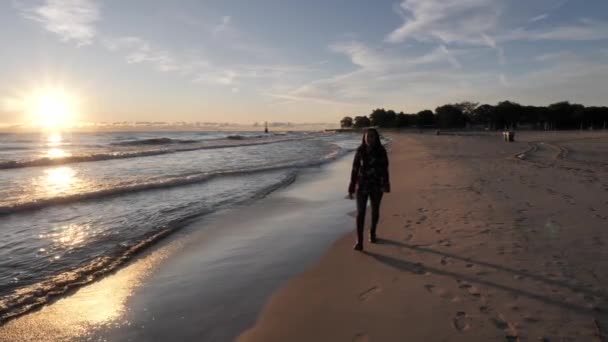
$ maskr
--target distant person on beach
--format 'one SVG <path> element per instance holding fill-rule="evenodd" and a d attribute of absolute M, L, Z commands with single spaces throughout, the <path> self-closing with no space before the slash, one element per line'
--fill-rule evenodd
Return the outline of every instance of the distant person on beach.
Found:
<path fill-rule="evenodd" d="M 376 230 L 379 219 L 379 211 L 382 198 L 384 193 L 390 192 L 390 185 L 388 168 L 389 164 L 388 158 L 386 150 L 382 145 L 379 135 L 376 129 L 371 128 L 366 130 L 361 143 L 355 154 L 351 175 L 351 179 L 348 191 L 349 193 L 349 198 L 353 199 L 356 193 L 357 211 L 356 223 L 357 231 L 357 241 L 353 249 L 360 251 L 363 250 L 363 232 L 368 199 L 371 201 L 371 211 L 372 219 L 369 242 L 376 243 Z"/>

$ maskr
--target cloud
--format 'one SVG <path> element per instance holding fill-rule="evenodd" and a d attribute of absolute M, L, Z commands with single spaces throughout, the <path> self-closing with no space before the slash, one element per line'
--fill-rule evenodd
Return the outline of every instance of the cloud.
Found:
<path fill-rule="evenodd" d="M 227 30 L 230 24 L 232 19 L 231 16 L 223 16 L 220 24 L 216 26 L 213 30 L 213 34 L 216 35 L 222 32 Z"/>
<path fill-rule="evenodd" d="M 493 0 L 404 0 L 400 6 L 404 23 L 386 36 L 385 41 L 393 43 L 399 43 L 411 39 L 422 41 L 439 41 L 444 43 L 463 42 L 471 42 L 480 43 L 482 34 L 491 32 L 495 29 L 500 11 L 497 2 Z"/>
<path fill-rule="evenodd" d="M 608 23 L 606 22 L 589 19 L 581 19 L 578 23 L 540 30 L 531 30 L 521 29 L 515 30 L 502 36 L 501 39 L 507 41 L 591 41 L 608 39 Z"/>
<path fill-rule="evenodd" d="M 499 80 L 501 84 L 505 87 L 509 87 L 510 85 L 505 74 L 500 74 L 499 76 Z"/>
<path fill-rule="evenodd" d="M 96 43 L 111 52 L 122 55 L 126 63 L 131 64 L 146 65 L 158 71 L 179 75 L 195 83 L 225 86 L 235 94 L 241 90 L 243 80 L 260 79 L 275 82 L 282 78 L 288 78 L 294 75 L 303 75 L 312 68 L 306 66 L 292 65 L 279 62 L 275 50 L 258 43 L 251 35 L 238 29 L 231 16 L 223 16 L 217 26 L 203 26 L 205 32 L 212 40 L 208 45 L 224 50 L 232 55 L 238 55 L 249 60 L 250 64 L 240 65 L 224 60 L 219 60 L 214 63 L 204 51 L 179 51 L 165 48 L 139 36 L 111 36 L 97 31 L 95 24 L 101 20 L 100 8 L 94 0 L 46 0 L 38 6 L 24 6 L 15 0 L 15 7 L 23 17 L 41 24 L 45 29 L 58 35 L 62 41 L 74 41 L 80 46 Z"/>
<path fill-rule="evenodd" d="M 548 18 L 549 16 L 549 14 L 547 13 L 545 13 L 534 17 L 529 20 L 529 22 L 536 22 L 544 20 Z"/>
<path fill-rule="evenodd" d="M 93 0 L 46 0 L 43 5 L 36 7 L 22 10 L 21 14 L 26 18 L 41 23 L 46 30 L 60 36 L 62 41 L 75 41 L 79 45 L 88 45 L 92 43 L 97 34 L 95 24 L 101 17 L 99 6 Z"/>
<path fill-rule="evenodd" d="M 449 49 L 443 44 L 425 54 L 413 56 L 403 56 L 395 51 L 371 48 L 359 42 L 350 41 L 330 45 L 330 50 L 344 55 L 358 68 L 350 72 L 316 80 L 286 91 L 282 93 L 273 93 L 272 96 L 292 101 L 313 102 L 344 106 L 354 106 L 373 101 L 378 93 L 393 93 L 407 87 L 413 76 L 418 77 L 425 74 L 443 73 L 450 74 L 451 70 L 460 70 L 462 66 L 456 57 L 457 53 Z M 426 70 L 431 67 L 435 70 Z"/>
<path fill-rule="evenodd" d="M 579 56 L 574 53 L 570 51 L 561 51 L 557 52 L 554 52 L 542 54 L 535 57 L 535 60 L 539 62 L 558 62 L 571 61 L 580 60 Z"/>
<path fill-rule="evenodd" d="M 572 24 L 560 24 L 556 26 L 541 29 L 519 28 L 506 27 L 501 15 L 506 10 L 505 3 L 497 0 L 403 0 L 397 10 L 404 21 L 402 25 L 388 34 L 385 38 L 385 42 L 398 43 L 412 40 L 424 42 L 440 42 L 447 45 L 456 44 L 487 46 L 497 49 L 499 60 L 504 58 L 504 52 L 499 49 L 500 43 L 516 41 L 590 41 L 608 39 L 608 22 L 590 19 L 584 19 Z M 550 14 L 545 13 L 529 19 L 528 23 L 532 23 L 547 19 Z M 561 2 L 549 10 L 554 10 L 562 6 L 565 2 Z"/>
<path fill-rule="evenodd" d="M 373 49 L 359 42 L 353 41 L 349 42 L 337 43 L 330 45 L 330 51 L 343 54 L 350 59 L 353 64 L 369 71 L 382 71 L 407 68 L 421 65 L 438 64 L 449 64 L 455 68 L 460 68 L 461 64 L 450 50 L 444 45 L 440 45 L 429 53 L 419 56 L 404 56 L 396 52 L 392 52 L 389 50 Z"/>
<path fill-rule="evenodd" d="M 151 43 L 148 41 L 139 37 L 123 37 L 119 38 L 107 38 L 103 40 L 103 45 L 108 49 L 112 51 L 121 51 L 125 52 L 125 59 L 127 63 L 132 64 L 150 64 L 158 70 L 164 72 L 184 70 L 185 65 L 175 59 L 169 51 L 153 47 Z"/>

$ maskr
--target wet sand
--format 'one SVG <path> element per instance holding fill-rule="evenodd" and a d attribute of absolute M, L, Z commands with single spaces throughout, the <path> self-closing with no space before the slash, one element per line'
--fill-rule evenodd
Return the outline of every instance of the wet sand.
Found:
<path fill-rule="evenodd" d="M 0 328 L 0 341 L 229 341 L 254 323 L 259 312 L 271 294 L 283 285 L 285 281 L 303 271 L 318 259 L 332 242 L 352 229 L 352 217 L 347 215 L 353 208 L 354 203 L 343 198 L 349 181 L 343 177 L 350 172 L 351 158 L 346 157 L 333 163 L 302 172 L 295 183 L 258 201 L 207 216 L 174 234 L 117 272 L 37 311 L 9 322 Z"/>
<path fill-rule="evenodd" d="M 240 336 L 241 341 L 606 341 L 608 337 L 608 188 L 608 133 L 540 133 L 518 133 L 515 144 L 502 142 L 499 134 L 462 136 L 396 135 L 390 154 L 393 192 L 385 197 L 379 230 L 380 244 L 365 244 L 365 253 L 352 251 L 354 232 L 336 241 L 317 264 L 291 280 L 271 298 L 253 327 Z"/>

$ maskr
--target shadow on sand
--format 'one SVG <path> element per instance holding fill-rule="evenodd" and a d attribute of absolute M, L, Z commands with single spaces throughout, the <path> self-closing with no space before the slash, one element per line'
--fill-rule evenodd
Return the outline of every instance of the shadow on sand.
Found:
<path fill-rule="evenodd" d="M 536 300 L 546 304 L 554 306 L 581 314 L 596 316 L 600 316 L 603 318 L 608 318 L 608 313 L 601 309 L 595 309 L 554 299 L 548 296 L 534 293 L 526 290 L 504 285 L 476 276 L 444 270 L 428 266 L 421 263 L 414 263 L 397 258 L 380 254 L 373 252 L 365 251 L 364 253 L 372 257 L 376 260 L 386 265 L 401 271 L 417 274 L 423 274 L 427 272 L 439 275 L 450 277 L 456 280 L 479 284 Z M 568 283 L 547 278 L 526 272 L 498 265 L 463 257 L 453 254 L 430 249 L 430 248 L 407 244 L 396 241 L 384 239 L 378 239 L 380 244 L 392 245 L 413 250 L 417 252 L 435 254 L 484 266 L 507 272 L 529 278 L 555 286 L 564 287 L 576 292 L 591 296 L 599 297 L 603 300 L 606 300 L 606 295 L 602 293 L 600 294 Z"/>

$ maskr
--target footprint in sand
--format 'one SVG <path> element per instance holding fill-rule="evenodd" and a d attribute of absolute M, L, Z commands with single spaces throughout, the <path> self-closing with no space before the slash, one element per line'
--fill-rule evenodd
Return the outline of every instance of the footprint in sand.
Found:
<path fill-rule="evenodd" d="M 599 246 L 603 246 L 605 245 L 603 241 L 600 236 L 595 236 L 594 238 L 593 236 L 593 241 L 594 245 Z"/>
<path fill-rule="evenodd" d="M 505 337 L 507 341 L 519 341 L 519 335 L 515 325 L 510 322 L 506 320 L 502 314 L 499 313 L 495 316 L 490 318 L 490 321 L 499 329 L 505 331 Z"/>
<path fill-rule="evenodd" d="M 509 325 L 506 321 L 501 318 L 497 316 L 498 317 L 494 317 L 490 318 L 490 321 L 499 329 L 504 330 L 508 328 L 509 326 Z"/>
<path fill-rule="evenodd" d="M 369 342 L 370 340 L 369 335 L 368 335 L 365 333 L 357 333 L 352 339 L 353 342 Z"/>
<path fill-rule="evenodd" d="M 472 285 L 467 282 L 461 280 L 457 280 L 458 285 L 459 283 L 458 287 L 462 289 L 468 289 L 472 287 Z"/>
<path fill-rule="evenodd" d="M 409 234 L 403 239 L 406 241 L 411 241 L 413 238 L 414 237 L 413 234 Z"/>
<path fill-rule="evenodd" d="M 441 288 L 437 288 L 435 285 L 431 284 L 425 284 L 424 286 L 427 291 L 432 294 L 434 294 L 444 299 L 450 299 L 454 302 L 456 298 L 457 297 L 453 297 L 449 291 L 445 289 Z M 457 299 L 456 301 L 458 301 L 461 299 Z"/>
<path fill-rule="evenodd" d="M 421 216 L 416 223 L 416 224 L 420 224 L 426 220 L 427 218 L 427 216 Z"/>
<path fill-rule="evenodd" d="M 524 321 L 528 323 L 533 323 L 531 324 L 537 323 L 541 321 L 539 318 L 531 316 L 526 316 L 525 318 L 524 316 Z"/>
<path fill-rule="evenodd" d="M 442 246 L 446 247 L 450 247 L 451 245 L 451 240 L 447 239 L 443 239 L 436 242 Z"/>
<path fill-rule="evenodd" d="M 467 288 L 468 293 L 475 297 L 480 297 L 481 295 L 481 291 L 477 288 L 475 286 L 471 286 Z"/>
<path fill-rule="evenodd" d="M 366 301 L 368 300 L 376 294 L 380 292 L 381 290 L 381 288 L 377 286 L 374 286 L 362 292 L 359 296 L 359 300 L 362 301 Z"/>
<path fill-rule="evenodd" d="M 457 330 L 461 332 L 468 331 L 471 327 L 470 323 L 471 319 L 467 316 L 466 312 L 459 311 L 456 315 L 452 322 L 453 327 Z"/>

